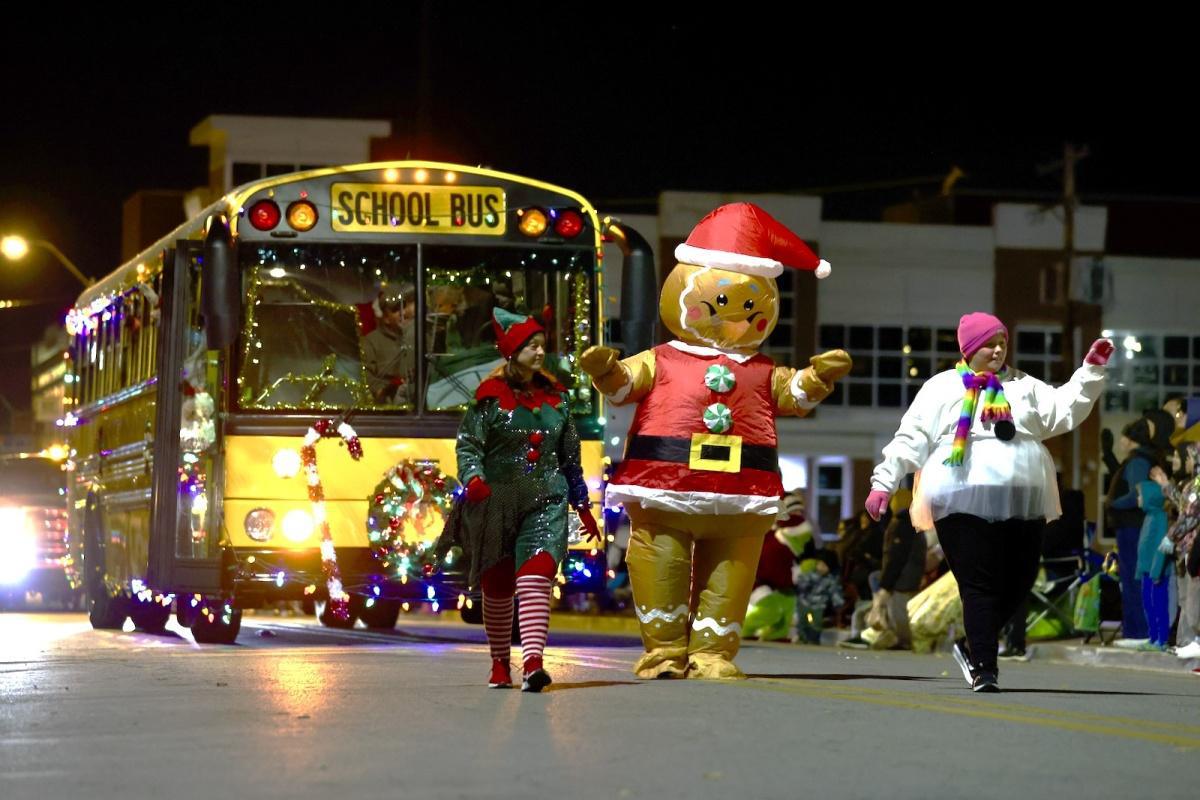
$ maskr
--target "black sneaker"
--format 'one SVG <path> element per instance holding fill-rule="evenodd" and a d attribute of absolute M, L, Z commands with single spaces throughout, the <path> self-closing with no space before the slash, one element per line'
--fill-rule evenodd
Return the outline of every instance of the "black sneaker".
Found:
<path fill-rule="evenodd" d="M 975 684 L 976 672 L 967 651 L 966 637 L 956 640 L 952 647 L 952 654 L 956 662 L 960 668 L 967 685 L 973 688 Z"/>
<path fill-rule="evenodd" d="M 539 693 L 546 687 L 552 683 L 551 677 L 545 669 L 539 668 L 530 673 L 524 674 L 521 690 L 524 692 Z"/>
<path fill-rule="evenodd" d="M 996 673 L 986 672 L 980 672 L 975 677 L 972 684 L 972 691 L 978 693 L 992 693 L 999 692 L 998 677 Z"/>
<path fill-rule="evenodd" d="M 860 636 L 856 636 L 839 642 L 837 647 L 866 650 L 870 646 L 868 642 Z"/>

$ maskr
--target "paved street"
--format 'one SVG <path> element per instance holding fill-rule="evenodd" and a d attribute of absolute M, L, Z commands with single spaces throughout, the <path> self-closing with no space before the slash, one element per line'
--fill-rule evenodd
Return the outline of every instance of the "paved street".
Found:
<path fill-rule="evenodd" d="M 949 657 L 848 652 L 827 648 L 747 644 L 739 660 L 753 679 L 739 683 L 635 682 L 629 671 L 638 642 L 621 634 L 552 633 L 548 661 L 556 682 L 543 696 L 485 689 L 487 658 L 480 628 L 407 616 L 395 633 L 333 632 L 301 617 L 247 616 L 237 647 L 200 647 L 176 628 L 163 635 L 92 631 L 82 614 L 0 613 L 0 798 L 107 798 L 396 797 L 761 798 L 827 797 L 954 798 L 1195 796 L 1189 773 L 1200 748 L 1200 678 L 1192 675 L 1031 662 L 1002 665 L 1002 695 L 972 696 Z"/>

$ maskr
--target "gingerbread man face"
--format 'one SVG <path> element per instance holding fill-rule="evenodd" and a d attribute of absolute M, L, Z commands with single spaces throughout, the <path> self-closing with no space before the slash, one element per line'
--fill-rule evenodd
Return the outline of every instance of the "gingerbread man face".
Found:
<path fill-rule="evenodd" d="M 682 341 L 692 344 L 730 350 L 751 351 L 758 349 L 776 327 L 779 310 L 778 289 L 774 278 L 679 262 L 667 277 L 660 295 L 660 315 L 666 327 Z"/>

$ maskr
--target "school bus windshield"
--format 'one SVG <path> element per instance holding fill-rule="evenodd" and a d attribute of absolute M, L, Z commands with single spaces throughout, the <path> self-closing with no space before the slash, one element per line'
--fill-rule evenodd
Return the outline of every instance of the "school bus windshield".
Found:
<path fill-rule="evenodd" d="M 465 408 L 481 379 L 501 364 L 490 322 L 493 307 L 535 315 L 548 328 L 547 367 L 569 388 L 576 383 L 566 342 L 574 352 L 578 322 L 592 329 L 590 303 L 579 300 L 591 296 L 594 258 L 590 249 L 526 246 L 280 244 L 256 246 L 242 257 L 246 297 L 237 391 L 241 410 L 344 410 L 406 412 L 454 412 Z"/>

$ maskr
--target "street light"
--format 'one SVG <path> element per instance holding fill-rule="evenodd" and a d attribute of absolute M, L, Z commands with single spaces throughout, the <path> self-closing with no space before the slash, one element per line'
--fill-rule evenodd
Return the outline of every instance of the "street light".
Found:
<path fill-rule="evenodd" d="M 0 254 L 12 261 L 20 260 L 27 255 L 31 247 L 39 247 L 49 252 L 86 288 L 95 281 L 84 276 L 77 266 L 49 241 L 37 239 L 28 240 L 18 235 L 8 235 L 0 239 Z"/>

